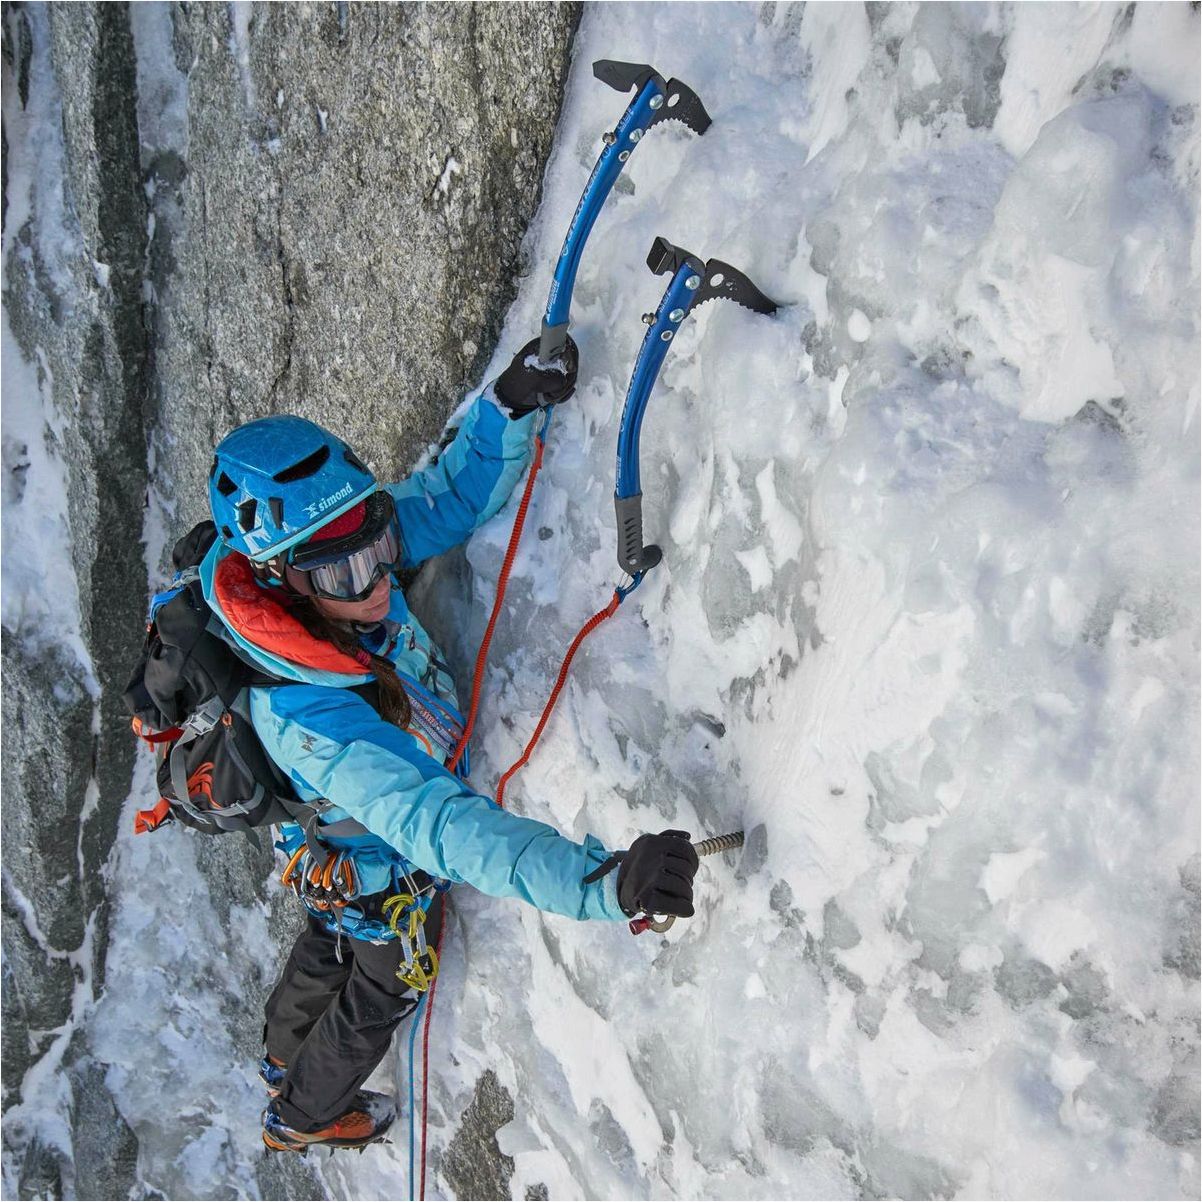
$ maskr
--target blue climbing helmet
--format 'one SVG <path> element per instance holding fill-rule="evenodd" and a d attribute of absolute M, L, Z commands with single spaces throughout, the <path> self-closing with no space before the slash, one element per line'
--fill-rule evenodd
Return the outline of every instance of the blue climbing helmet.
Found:
<path fill-rule="evenodd" d="M 209 476 L 210 506 L 218 534 L 229 547 L 262 564 L 308 538 L 379 491 L 373 474 L 346 443 L 315 423 L 296 416 L 278 415 L 247 422 L 227 435 L 216 448 Z"/>

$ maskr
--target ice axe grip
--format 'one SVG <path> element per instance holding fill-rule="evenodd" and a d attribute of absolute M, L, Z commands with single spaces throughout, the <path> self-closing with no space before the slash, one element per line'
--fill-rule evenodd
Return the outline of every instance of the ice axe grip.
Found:
<path fill-rule="evenodd" d="M 654 567 L 662 560 L 662 551 L 656 545 L 644 546 L 642 522 L 641 492 L 625 497 L 615 496 L 615 507 L 619 547 L 619 566 L 632 577 Z"/>
<path fill-rule="evenodd" d="M 744 846 L 744 832 L 740 830 L 693 843 L 692 846 L 699 857 Z M 631 920 L 628 925 L 632 935 L 639 935 L 649 930 L 659 933 L 665 932 L 672 927 L 676 919 L 672 914 L 659 918 L 649 914 L 643 914 Z"/>

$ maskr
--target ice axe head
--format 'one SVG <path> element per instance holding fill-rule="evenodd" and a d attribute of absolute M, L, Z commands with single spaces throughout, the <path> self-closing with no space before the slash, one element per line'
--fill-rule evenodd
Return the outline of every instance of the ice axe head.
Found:
<path fill-rule="evenodd" d="M 620 92 L 629 92 L 632 88 L 642 89 L 649 81 L 653 82 L 662 100 L 647 128 L 666 120 L 678 120 L 699 135 L 704 134 L 711 123 L 711 119 L 698 96 L 689 86 L 674 78 L 667 81 L 649 64 L 640 64 L 611 60 L 598 60 L 593 63 L 593 72 L 597 79 Z"/>
<path fill-rule="evenodd" d="M 743 273 L 722 260 L 712 258 L 706 262 L 684 249 L 676 246 L 661 236 L 656 238 L 647 259 L 647 265 L 656 274 L 675 273 L 687 265 L 700 277 L 691 309 L 713 299 L 730 300 L 754 312 L 769 315 L 775 312 L 778 306 L 769 298 Z"/>

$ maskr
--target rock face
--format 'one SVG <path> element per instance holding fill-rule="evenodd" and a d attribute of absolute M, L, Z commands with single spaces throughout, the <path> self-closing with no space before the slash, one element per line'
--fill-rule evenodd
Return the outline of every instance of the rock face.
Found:
<path fill-rule="evenodd" d="M 560 104 L 579 5 L 336 5 L 8 5 L 4 17 L 5 596 L 4 607 L 4 1015 L 5 1187 L 10 1196 L 126 1197 L 136 1178 L 139 1142 L 106 1091 L 105 1066 L 88 1043 L 88 1019 L 104 988 L 108 924 L 116 883 L 105 879 L 135 759 L 119 697 L 138 646 L 149 571 L 159 570 L 171 537 L 204 514 L 204 477 L 214 441 L 239 422 L 271 412 L 299 412 L 344 433 L 383 475 L 401 475 L 441 429 L 451 408 L 484 370 L 521 270 L 521 239 L 535 207 Z M 204 867 L 238 882 L 235 903 L 255 904 L 267 856 L 240 841 L 204 854 Z M 323 1187 L 282 1168 L 259 1187 L 280 1197 Z"/>

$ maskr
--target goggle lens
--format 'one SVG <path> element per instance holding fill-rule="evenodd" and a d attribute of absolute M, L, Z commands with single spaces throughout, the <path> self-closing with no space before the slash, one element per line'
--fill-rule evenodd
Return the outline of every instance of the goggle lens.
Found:
<path fill-rule="evenodd" d="M 398 569 L 403 558 L 391 495 L 382 490 L 368 497 L 364 522 L 357 531 L 340 539 L 298 545 L 290 555 L 288 565 L 297 575 L 292 581 L 301 590 L 330 600 L 355 601 L 365 599 L 382 577 Z"/>
<path fill-rule="evenodd" d="M 373 543 L 341 559 L 308 569 L 305 573 L 315 593 L 323 597 L 340 600 L 359 600 L 368 596 L 381 577 L 397 569 L 400 563 L 400 546 L 394 528 L 391 524 Z"/>

